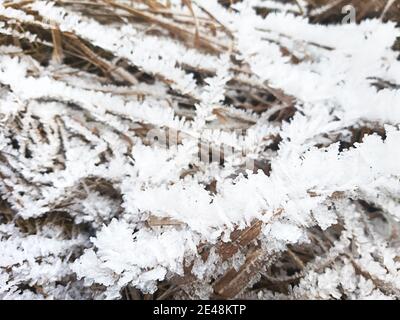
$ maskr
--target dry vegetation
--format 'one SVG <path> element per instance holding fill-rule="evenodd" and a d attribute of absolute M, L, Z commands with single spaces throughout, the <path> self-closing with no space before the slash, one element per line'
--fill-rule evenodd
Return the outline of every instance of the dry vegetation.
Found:
<path fill-rule="evenodd" d="M 286 297 L 293 294 L 292 290 L 310 270 L 316 273 L 330 266 L 349 260 L 358 274 L 372 281 L 383 293 L 398 295 L 397 290 L 371 276 L 355 260 L 352 251 L 333 252 L 347 222 L 340 220 L 324 231 L 318 226 L 307 229 L 310 243 L 289 245 L 286 251 L 272 256 L 266 253 L 262 244 L 262 221 L 256 220 L 249 226 L 232 231 L 229 242 L 201 243 L 197 245 L 198 255 L 206 262 L 210 254 L 219 256 L 218 263 L 224 266 L 216 277 L 206 277 L 208 288 L 191 273 L 195 260 L 186 264 L 184 275 L 171 276 L 158 283 L 158 288 L 153 294 L 146 294 L 131 285 L 125 285 L 121 292 L 123 299 L 160 299 L 205 297 L 201 290 L 211 290 L 210 298 L 257 298 Z M 211 113 L 217 117 L 208 126 L 225 130 L 241 129 L 246 130 L 257 123 L 257 116 L 262 116 L 273 125 L 279 127 L 291 119 L 296 112 L 297 98 L 262 81 L 254 81 L 251 69 L 246 63 L 235 59 L 234 37 L 226 26 L 200 5 L 201 1 L 182 0 L 182 5 L 188 8 L 189 15 L 173 11 L 165 1 L 147 0 L 124 1 L 110 0 L 55 0 L 56 5 L 94 19 L 103 25 L 123 24 L 133 25 L 144 34 L 177 40 L 186 47 L 202 54 L 213 56 L 228 54 L 231 77 L 226 84 L 222 103 L 232 108 L 214 108 Z M 63 29 L 30 6 L 34 1 L 4 1 L 3 6 L 21 11 L 33 16 L 34 20 L 14 19 L 0 14 L 0 21 L 14 33 L 0 36 L 0 45 L 17 47 L 12 56 L 29 56 L 38 62 L 38 69 L 30 68 L 33 77 L 38 77 L 43 67 L 52 79 L 80 87 L 83 83 L 78 80 L 94 78 L 93 89 L 99 92 L 117 94 L 127 100 L 141 101 L 162 99 L 171 105 L 175 116 L 191 121 L 196 118 L 196 105 L 201 100 L 195 90 L 182 91 L 171 74 L 154 72 L 92 42 L 86 37 Z M 25 195 L 8 196 L 17 192 L 9 176 L 22 185 L 32 188 L 33 182 L 18 173 L 18 167 L 7 171 L 12 156 L 0 153 L 3 200 L 0 205 L 0 223 L 13 223 L 23 233 L 34 235 L 47 226 L 57 226 L 65 239 L 75 239 L 76 234 L 85 234 L 86 240 L 69 254 L 68 262 L 81 255 L 90 236 L 95 236 L 96 228 L 123 214 L 123 193 L 110 178 L 92 175 L 84 176 L 68 189 L 69 195 L 48 201 L 45 212 L 33 217 L 19 213 L 24 207 Z M 101 121 L 75 101 L 57 101 L 57 93 L 50 97 L 38 97 L 37 101 L 58 102 L 69 106 L 68 117 L 81 127 L 80 132 L 74 131 L 64 117 L 55 117 L 54 125 L 47 126 L 40 117 L 27 119 L 28 115 L 21 111 L 6 123 L 2 130 L 11 142 L 10 148 L 23 155 L 28 163 L 35 149 L 58 130 L 59 152 L 54 155 L 53 167 L 41 168 L 49 173 L 66 169 L 66 159 L 64 143 L 75 138 L 82 143 L 91 143 L 84 134 L 100 137 L 110 129 L 118 143 L 125 146 L 128 154 L 140 138 L 144 145 L 152 145 L 145 137 L 153 129 L 170 132 L 177 129 L 144 121 L 133 121 L 121 115 L 109 114 L 111 119 L 117 119 L 129 129 L 125 132 Z M 342 19 L 341 8 L 350 1 L 307 0 L 281 2 L 295 4 L 316 24 L 336 24 Z M 372 0 L 354 0 L 350 3 L 356 8 L 358 22 L 368 18 L 378 18 L 400 22 L 400 1 Z M 368 135 L 376 133 L 384 138 L 386 133 L 381 123 L 362 123 L 346 128 L 346 138 L 336 131 L 316 146 L 323 148 L 339 141 L 341 150 L 349 149 Z M 91 191 L 108 201 L 114 210 L 109 217 L 97 217 L 95 221 L 76 220 L 80 209 L 76 203 L 86 198 Z M 390 223 L 391 230 L 385 236 L 392 243 L 398 243 L 398 224 L 388 220 L 387 215 L 375 204 L 358 199 L 351 203 L 363 214 L 357 219 L 370 221 L 365 224 L 368 229 L 371 221 Z M 207 78 L 215 76 L 215 71 L 209 64 L 202 67 L 183 60 L 176 64 L 188 74 L 192 74 L 197 86 L 205 86 Z M 175 218 L 150 215 L 138 225 L 151 229 L 163 227 L 179 228 L 183 223 Z M 276 152 L 282 139 L 279 134 L 266 137 L 264 154 Z M 300 64 L 305 59 L 282 44 L 281 52 L 291 59 L 291 64 Z M 271 165 L 268 157 L 255 160 L 255 170 L 261 169 L 266 175 L 270 175 Z M 113 147 L 110 141 L 99 157 L 102 165 L 113 157 Z M 204 169 L 194 164 L 181 173 L 181 178 L 198 174 Z M 210 194 L 217 194 L 216 180 L 201 181 Z M 26 286 L 37 295 L 43 292 L 42 284 L 19 284 L 21 290 Z M 393 88 L 397 85 L 375 78 L 374 83 L 377 88 Z M 27 130 L 27 125 L 36 132 L 26 142 L 17 135 Z M 333 202 L 348 197 L 339 191 L 330 195 Z M 243 162 L 236 167 L 233 176 L 239 176 L 246 169 Z M 259 6 L 258 15 L 266 16 L 273 10 Z M 102 285 L 92 284 L 92 292 L 103 291 Z M 67 274 L 65 282 L 76 281 L 75 275 Z M 237 2 L 221 0 L 226 8 Z M 179 135 L 178 143 L 190 134 L 184 132 Z M 8 90 L 6 85 L 0 83 L 0 93 Z M 204 14 L 199 18 L 195 13 L 194 6 Z M 272 214 L 278 218 L 282 211 L 278 210 Z M 38 192 L 43 192 L 41 185 L 36 185 Z M 219 149 L 222 145 L 214 144 L 212 148 Z M 294 297 L 302 298 L 303 291 Z M 311 198 L 319 195 L 310 193 Z M 224 164 L 223 156 L 219 165 Z M 154 47 L 154 51 L 163 49 Z"/>

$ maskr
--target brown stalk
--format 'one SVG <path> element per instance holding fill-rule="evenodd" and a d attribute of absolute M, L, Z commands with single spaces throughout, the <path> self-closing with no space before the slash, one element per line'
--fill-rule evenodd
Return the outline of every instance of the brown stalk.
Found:
<path fill-rule="evenodd" d="M 174 219 L 167 217 L 159 217 L 151 215 L 146 221 L 148 225 L 152 227 L 157 226 L 176 226 L 183 225 L 184 223 Z"/>
<path fill-rule="evenodd" d="M 195 45 L 197 44 L 199 36 L 199 25 L 198 20 L 195 14 L 193 9 L 191 0 L 182 0 L 182 1 L 188 8 L 193 18 L 195 25 Z"/>
<path fill-rule="evenodd" d="M 84 55 L 90 62 L 102 69 L 105 73 L 110 74 L 117 79 L 121 78 L 131 84 L 134 85 L 138 83 L 137 79 L 127 71 L 120 67 L 114 65 L 108 61 L 100 57 L 87 46 L 75 35 L 71 33 L 67 32 L 63 34 L 71 40 L 74 44 Z"/>
<path fill-rule="evenodd" d="M 58 27 L 53 22 L 54 28 L 51 29 L 52 38 L 53 42 L 53 53 L 52 57 L 53 61 L 57 63 L 58 64 L 62 63 L 64 54 L 63 56 L 62 42 L 61 33 Z"/>
<path fill-rule="evenodd" d="M 6 8 L 10 7 L 15 8 L 19 8 L 27 4 L 29 4 L 33 2 L 33 0 L 26 0 L 24 1 L 16 2 L 10 1 L 3 4 L 4 7 Z"/>
<path fill-rule="evenodd" d="M 112 0 L 104 0 L 105 2 L 114 7 L 128 12 L 133 15 L 149 23 L 158 25 L 163 28 L 167 30 L 181 39 L 185 41 L 192 37 L 192 33 L 191 32 L 171 23 L 165 22 L 154 16 L 141 11 L 126 5 L 118 3 Z M 198 46 L 214 54 L 222 52 L 223 49 L 228 49 L 224 46 L 219 44 L 219 48 L 211 44 L 211 40 L 199 35 L 198 38 Z"/>
<path fill-rule="evenodd" d="M 243 247 L 249 244 L 256 239 L 260 235 L 262 225 L 262 221 L 258 220 L 249 227 L 243 230 L 237 230 L 231 233 L 231 242 L 223 242 L 218 246 L 217 251 L 223 260 L 226 260 L 230 258 L 235 254 Z"/>
<path fill-rule="evenodd" d="M 214 291 L 218 297 L 221 297 L 227 299 L 233 298 L 246 288 L 253 277 L 254 277 L 261 266 L 264 255 L 264 250 L 259 248 L 255 248 L 246 255 L 246 259 L 245 263 L 244 263 L 237 272 L 233 267 L 220 278 L 213 284 Z"/>
<path fill-rule="evenodd" d="M 228 35 L 232 40 L 234 37 L 232 32 L 223 24 L 217 19 L 207 10 L 203 7 L 197 3 L 195 1 L 195 5 L 201 10 L 205 13 L 213 20 L 222 27 L 222 28 Z"/>

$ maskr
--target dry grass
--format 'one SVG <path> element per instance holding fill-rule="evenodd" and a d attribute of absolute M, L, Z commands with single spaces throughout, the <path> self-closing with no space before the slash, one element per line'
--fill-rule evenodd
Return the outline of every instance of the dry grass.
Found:
<path fill-rule="evenodd" d="M 356 13 L 357 22 L 367 18 L 380 18 L 384 20 L 392 20 L 400 23 L 400 2 L 397 0 L 393 1 L 389 0 L 354 0 L 350 1 L 346 0 L 339 0 L 335 1 L 325 0 L 307 0 L 311 8 L 315 8 L 323 6 L 331 5 L 331 8 L 320 14 L 312 18 L 314 22 L 326 23 L 340 21 L 342 15 L 341 11 L 344 6 L 350 4 L 356 9 Z"/>
<path fill-rule="evenodd" d="M 310 230 L 313 240 L 312 246 L 292 248 L 280 257 L 273 257 L 275 263 L 265 269 L 265 260 L 272 261 L 270 257 L 265 257 L 258 241 L 261 225 L 257 220 L 252 226 L 244 230 L 232 233 L 230 243 L 220 243 L 216 248 L 223 260 L 227 260 L 240 251 L 245 253 L 246 259 L 240 270 L 230 269 L 222 277 L 215 279 L 213 285 L 215 297 L 230 298 L 234 297 L 246 287 L 253 275 L 263 269 L 261 280 L 254 285 L 255 290 L 267 288 L 277 292 L 284 292 L 289 284 L 296 284 L 304 266 L 330 247 L 331 243 L 320 230 Z M 131 85 L 142 81 L 150 83 L 156 79 L 168 83 L 168 80 L 158 75 L 150 74 L 129 65 L 123 60 L 115 62 L 112 54 L 95 46 L 74 34 L 60 31 L 57 26 L 50 22 L 42 21 L 40 16 L 36 14 L 37 22 L 28 24 L 23 22 L 7 20 L 0 16 L 0 20 L 17 30 L 28 31 L 38 36 L 39 41 L 33 43 L 8 36 L 0 37 L 0 44 L 17 44 L 23 48 L 24 53 L 31 55 L 45 66 L 52 61 L 66 64 L 103 77 L 106 83 Z M 229 51 L 231 35 L 228 29 L 210 15 L 208 20 L 198 20 L 194 14 L 183 17 L 177 15 L 162 4 L 154 0 L 137 1 L 147 5 L 146 9 L 140 10 L 114 0 L 82 1 L 63 1 L 57 0 L 58 4 L 72 8 L 106 23 L 121 20 L 142 24 L 150 33 L 178 39 L 188 47 L 212 54 Z M 239 109 L 251 110 L 261 113 L 277 104 L 285 104 L 285 108 L 271 115 L 270 120 L 284 122 L 294 114 L 293 98 L 280 91 L 265 86 L 257 87 L 250 83 L 245 83 L 238 76 L 228 83 L 227 102 L 232 103 Z M 386 0 L 354 0 L 350 3 L 357 9 L 357 21 L 374 17 L 400 22 L 400 0 L 394 1 L 389 8 Z M 188 276 L 159 284 L 159 290 L 153 295 L 143 295 L 135 289 L 127 287 L 123 293 L 124 298 L 131 299 L 172 298 L 178 291 L 184 297 L 182 286 L 196 280 L 190 276 L 190 266 L 187 271 Z M 341 8 L 350 1 L 342 0 L 327 10 L 312 16 L 311 20 L 315 23 L 336 23 L 342 19 Z M 41 223 L 48 223 L 48 219 L 57 224 L 64 224 L 68 233 L 73 232 L 69 218 L 51 215 L 46 218 L 33 221 L 17 221 L 23 231 L 30 232 Z M 181 105 L 186 107 L 189 118 L 196 101 L 193 97 L 172 93 L 170 97 L 180 101 Z M 195 75 L 199 82 L 210 75 L 213 71 L 197 69 L 190 66 L 182 66 Z M 309 4 L 307 11 L 332 3 L 332 0 L 306 0 Z M 149 218 L 149 226 L 176 225 L 180 222 Z M 227 42 L 221 44 L 213 35 L 216 29 L 225 30 Z M 23 1 L 16 3 L 9 1 L 4 5 L 25 10 L 31 1 Z M 4 213 L 1 218 L 10 219 L 13 213 L 4 202 L 0 202 L 0 209 Z M 248 67 L 237 62 L 233 72 L 237 75 L 248 73 Z M 366 131 L 359 130 L 354 132 L 354 142 L 359 141 L 361 136 L 372 130 L 367 127 Z M 332 237 L 337 238 L 340 233 L 340 226 L 334 226 L 330 232 Z M 198 250 L 206 258 L 211 248 L 206 245 Z M 152 128 L 144 126 L 136 129 L 139 136 Z M 222 123 L 230 114 L 216 114 Z M 267 173 L 269 169 L 267 163 L 260 163 L 260 167 Z M 119 197 L 117 190 L 107 190 L 114 197 Z M 287 270 L 288 277 L 279 276 L 283 269 Z M 246 119 L 236 119 L 246 128 Z M 193 4 L 188 0 L 182 2 L 190 8 Z M 220 2 L 228 6 L 234 1 L 228 0 Z M 195 33 L 189 31 L 195 25 Z M 381 132 L 381 128 L 377 128 L 375 132 Z M 137 95 L 146 94 L 137 91 Z"/>

